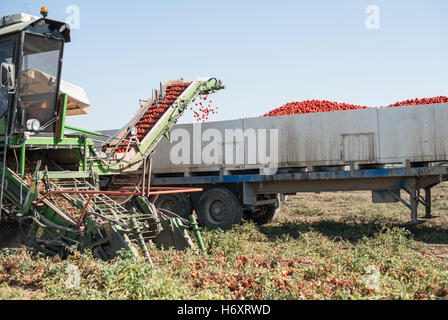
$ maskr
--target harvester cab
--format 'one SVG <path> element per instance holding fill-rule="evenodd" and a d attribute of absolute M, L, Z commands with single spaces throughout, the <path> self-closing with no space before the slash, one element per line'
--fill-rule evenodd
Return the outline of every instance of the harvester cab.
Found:
<path fill-rule="evenodd" d="M 70 41 L 70 28 L 66 23 L 45 18 L 41 18 L 22 13 L 5 16 L 0 21 L 0 40 L 1 82 L 0 115 L 1 119 L 0 133 L 11 135 L 27 135 L 51 137 L 56 136 L 61 118 L 59 104 L 60 79 L 64 44 Z"/>

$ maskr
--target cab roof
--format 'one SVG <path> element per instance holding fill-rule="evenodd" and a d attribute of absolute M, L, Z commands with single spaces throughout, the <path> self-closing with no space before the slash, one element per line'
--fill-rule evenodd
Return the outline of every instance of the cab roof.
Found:
<path fill-rule="evenodd" d="M 35 17 L 37 18 L 30 21 L 24 21 L 11 24 L 4 27 L 0 27 L 0 37 L 3 36 L 26 30 L 28 30 L 31 32 L 36 33 L 36 30 L 39 25 L 43 23 L 40 21 L 42 21 L 49 26 L 50 31 L 58 31 L 64 39 L 66 43 L 70 42 L 70 28 L 68 24 L 64 22 L 53 20 L 46 18 L 39 18 Z"/>

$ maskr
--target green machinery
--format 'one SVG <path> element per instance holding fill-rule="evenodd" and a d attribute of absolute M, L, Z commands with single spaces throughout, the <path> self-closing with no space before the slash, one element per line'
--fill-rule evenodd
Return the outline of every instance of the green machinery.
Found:
<path fill-rule="evenodd" d="M 156 198 L 159 194 L 201 191 L 190 188 L 155 188 L 150 185 L 150 155 L 161 138 L 169 136 L 168 131 L 188 106 L 199 96 L 212 93 L 223 88 L 221 82 L 214 78 L 205 78 L 186 83 L 181 79 L 169 81 L 152 92 L 152 98 L 144 102 L 137 113 L 118 135 L 112 137 L 97 150 L 93 138 L 101 134 L 65 125 L 66 116 L 79 113 L 80 107 L 69 92 L 61 93 L 61 70 L 64 45 L 70 41 L 70 27 L 63 22 L 21 14 L 5 16 L 0 22 L 0 52 L 1 74 L 0 103 L 1 188 L 0 197 L 1 206 L 0 219 L 15 218 L 21 223 L 30 244 L 49 254 L 59 254 L 67 252 L 67 248 L 74 246 L 81 250 L 91 249 L 97 257 L 105 259 L 113 258 L 120 249 L 129 249 L 137 255 L 138 250 L 152 264 L 145 242 L 150 240 L 159 246 L 182 248 L 194 246 L 187 229 L 192 229 L 201 248 L 203 244 L 194 216 L 187 220 L 165 210 L 157 210 L 150 198 Z"/>

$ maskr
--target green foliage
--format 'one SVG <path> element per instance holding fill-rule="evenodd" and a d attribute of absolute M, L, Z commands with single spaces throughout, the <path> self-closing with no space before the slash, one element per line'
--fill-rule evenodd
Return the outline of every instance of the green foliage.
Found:
<path fill-rule="evenodd" d="M 448 200 L 443 194 L 447 189 L 446 184 L 435 189 L 434 212 L 440 218 L 429 220 L 426 224 L 407 229 L 398 226 L 409 218 L 407 210 L 399 204 L 374 205 L 366 201 L 371 196 L 367 193 L 301 195 L 293 197 L 283 208 L 280 220 L 264 226 L 246 222 L 227 231 L 210 228 L 202 231 L 207 253 L 192 249 L 184 251 L 161 250 L 150 244 L 151 255 L 155 265 L 154 269 L 141 258 L 135 258 L 127 251 L 122 251 L 115 260 L 105 262 L 94 259 L 90 251 L 79 253 L 75 251 L 66 260 L 42 255 L 33 255 L 25 249 L 5 249 L 0 251 L 0 299 L 234 299 L 434 299 L 448 296 L 448 216 L 445 210 Z M 75 280 L 77 271 L 79 275 L 79 284 Z"/>

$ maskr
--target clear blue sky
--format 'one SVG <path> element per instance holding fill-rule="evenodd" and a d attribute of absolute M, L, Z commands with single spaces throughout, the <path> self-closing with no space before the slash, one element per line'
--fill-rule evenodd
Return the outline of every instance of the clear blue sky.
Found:
<path fill-rule="evenodd" d="M 204 76 L 212 76 L 223 80 L 227 88 L 213 97 L 221 112 L 212 120 L 228 120 L 261 115 L 287 102 L 311 99 L 324 99 L 371 106 L 384 105 L 409 98 L 448 95 L 448 1 L 374 0 L 252 1 L 242 0 L 138 1 L 48 0 L 16 1 L 0 0 L 0 15 L 22 12 L 38 15 L 42 4 L 49 8 L 51 18 L 65 20 L 70 16 L 64 12 L 69 5 L 77 5 L 80 10 L 80 30 L 72 30 L 72 41 L 66 47 L 63 71 L 63 79 L 85 88 L 92 105 L 89 115 L 68 118 L 69 124 L 90 129 L 106 129 L 121 128 L 139 108 L 138 99 L 150 97 L 152 89 L 168 79 L 180 77 L 189 80 Z M 364 22 L 369 15 L 365 12 L 368 5 L 376 5 L 380 10 L 380 30 L 368 30 Z M 180 122 L 193 122 L 192 114 L 188 111 Z"/>

